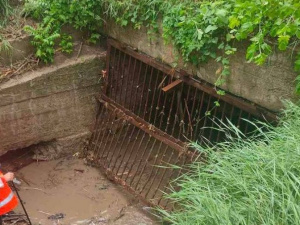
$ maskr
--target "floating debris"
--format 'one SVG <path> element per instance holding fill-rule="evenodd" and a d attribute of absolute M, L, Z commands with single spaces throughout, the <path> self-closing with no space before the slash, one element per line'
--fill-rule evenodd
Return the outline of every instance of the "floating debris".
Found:
<path fill-rule="evenodd" d="M 63 219 L 65 216 L 63 213 L 59 213 L 52 215 L 48 217 L 48 219 L 53 220 Z"/>

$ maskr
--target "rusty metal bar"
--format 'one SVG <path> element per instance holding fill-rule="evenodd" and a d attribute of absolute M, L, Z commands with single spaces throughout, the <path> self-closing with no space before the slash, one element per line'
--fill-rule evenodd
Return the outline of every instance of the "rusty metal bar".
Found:
<path fill-rule="evenodd" d="M 144 54 L 138 52 L 131 48 L 112 39 L 108 39 L 108 43 L 116 48 L 120 49 L 127 54 L 132 56 L 149 65 L 150 65 L 167 74 L 174 76 L 175 78 L 183 80 L 187 84 L 193 86 L 205 92 L 210 95 L 226 102 L 237 107 L 249 112 L 254 115 L 264 119 L 265 118 L 269 120 L 273 121 L 277 119 L 276 114 L 265 109 L 246 100 L 239 97 L 235 97 L 235 96 L 229 93 L 223 96 L 218 95 L 213 85 L 209 84 L 202 80 L 197 80 L 189 76 L 185 71 L 181 70 L 180 72 L 175 70 L 169 66 L 161 63 L 151 57 Z"/>
<path fill-rule="evenodd" d="M 158 129 L 154 126 L 145 121 L 128 110 L 118 104 L 104 95 L 102 95 L 98 97 L 98 100 L 104 104 L 104 106 L 112 111 L 120 118 L 122 118 L 129 122 L 135 126 L 143 130 L 150 135 L 154 137 L 168 145 L 180 152 L 185 154 L 189 154 L 189 153 L 186 149 L 186 144 L 177 139 Z"/>
<path fill-rule="evenodd" d="M 134 102 L 132 111 L 135 113 L 136 113 L 135 108 L 136 108 L 136 104 L 138 92 L 140 81 L 140 77 L 142 76 L 138 76 L 137 85 L 136 84 L 135 89 Z M 140 62 L 139 70 L 138 74 L 141 74 L 142 64 L 142 62 Z"/>
<path fill-rule="evenodd" d="M 110 164 L 112 165 L 111 170 L 114 171 L 117 165 L 118 159 L 121 152 L 121 147 L 123 146 L 124 142 L 126 139 L 126 134 L 127 134 L 129 130 L 129 126 L 128 125 L 124 136 L 123 137 L 122 141 L 120 145 L 118 153 L 116 157 L 116 159 L 114 164 Z M 116 142 L 116 146 L 117 144 L 119 142 Z M 121 133 L 120 134 L 121 136 Z"/>
<path fill-rule="evenodd" d="M 173 91 L 175 87 L 182 83 L 182 80 L 175 80 L 175 81 L 161 89 L 165 92 L 168 93 L 169 91 Z"/>

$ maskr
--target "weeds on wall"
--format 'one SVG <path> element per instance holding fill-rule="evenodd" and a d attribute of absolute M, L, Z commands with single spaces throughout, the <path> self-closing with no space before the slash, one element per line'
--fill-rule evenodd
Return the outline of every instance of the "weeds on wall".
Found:
<path fill-rule="evenodd" d="M 240 131 L 235 126 L 228 126 L 225 131 L 228 135 L 228 140 L 211 148 L 207 148 L 194 144 L 194 146 L 198 151 L 207 155 L 207 163 L 195 162 L 190 165 L 191 172 L 180 177 L 174 182 L 180 186 L 180 190 L 175 190 L 167 197 L 177 204 L 175 211 L 171 212 L 160 210 L 167 221 L 175 225 L 218 225 L 222 224 L 231 225 L 248 225 L 252 224 L 269 225 L 295 225 L 300 224 L 300 166 L 299 162 L 300 158 L 300 106 L 292 103 L 286 103 L 286 109 L 278 127 L 272 127 L 265 123 L 262 127 L 267 132 L 262 132 L 262 128 L 257 128 L 257 136 L 246 139 Z M 233 134 L 239 137 L 233 139 Z"/>
<path fill-rule="evenodd" d="M 171 42 L 180 52 L 184 60 L 197 65 L 211 59 L 221 63 L 220 68 L 215 72 L 219 77 L 216 82 L 216 87 L 224 84 L 230 72 L 230 55 L 234 54 L 237 50 L 234 46 L 235 41 L 250 40 L 246 55 L 247 60 L 262 66 L 273 52 L 275 47 L 281 51 L 290 50 L 295 70 L 300 73 L 300 54 L 299 50 L 300 30 L 300 4 L 298 0 L 252 0 L 248 1 L 240 0 L 206 0 L 202 1 L 188 0 L 179 1 L 171 0 L 129 0 L 125 1 L 113 0 L 33 0 L 27 0 L 26 7 L 33 17 L 42 20 L 38 28 L 26 28 L 34 36 L 38 56 L 46 62 L 53 61 L 53 51 L 49 50 L 54 47 L 52 40 L 47 40 L 47 36 L 57 39 L 61 36 L 61 27 L 65 24 L 69 24 L 78 29 L 88 29 L 91 33 L 91 42 L 95 42 L 99 36 L 98 32 L 107 19 L 113 20 L 121 26 L 132 26 L 136 29 L 140 29 L 143 25 L 147 27 L 150 38 L 158 34 L 159 25 L 161 21 L 163 31 L 162 35 L 166 42 Z M 296 93 L 300 93 L 300 74 L 297 79 Z M 225 94 L 220 90 L 218 94 Z"/>

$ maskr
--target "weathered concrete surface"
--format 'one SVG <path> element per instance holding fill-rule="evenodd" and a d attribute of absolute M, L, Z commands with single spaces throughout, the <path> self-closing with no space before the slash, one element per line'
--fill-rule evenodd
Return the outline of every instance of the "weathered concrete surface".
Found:
<path fill-rule="evenodd" d="M 68 59 L 58 65 L 54 65 L 32 72 L 23 75 L 10 80 L 5 83 L 0 84 L 0 155 L 10 150 L 26 147 L 44 141 L 48 141 L 89 132 L 92 127 L 95 117 L 97 106 L 94 95 L 100 91 L 100 87 L 99 82 L 101 77 L 100 72 L 104 67 L 105 60 L 105 54 L 99 57 L 95 54 L 92 54 L 83 56 L 78 59 Z"/>
<path fill-rule="evenodd" d="M 236 95 L 242 97 L 269 109 L 276 111 L 282 108 L 282 99 L 294 99 L 294 90 L 295 84 L 293 83 L 297 75 L 293 70 L 293 62 L 289 57 L 290 52 L 277 52 L 271 57 L 266 65 L 262 66 L 258 66 L 252 63 L 248 63 L 245 58 L 246 44 L 241 42 L 238 47 L 239 51 L 231 59 L 231 73 L 226 84 L 223 88 Z M 135 30 L 129 27 L 123 28 L 109 21 L 107 26 L 106 33 L 110 36 L 135 48 L 153 57 L 161 60 L 168 64 L 173 65 L 177 63 L 179 68 L 183 68 L 189 73 L 195 75 L 209 83 L 214 84 L 217 78 L 215 72 L 221 66 L 212 60 L 202 65 L 197 68 L 190 64 L 183 63 L 182 60 L 176 61 L 179 55 L 172 45 L 165 45 L 160 33 L 156 39 L 150 41 L 145 28 L 139 30 Z"/>
<path fill-rule="evenodd" d="M 16 62 L 17 61 L 22 60 L 35 52 L 33 45 L 30 43 L 31 39 L 28 35 L 25 35 L 21 37 L 16 39 L 8 40 L 8 42 L 10 45 L 9 49 L 0 51 L 0 65 L 10 65 Z M 2 44 L 4 43 L 0 43 L 0 47 Z"/>

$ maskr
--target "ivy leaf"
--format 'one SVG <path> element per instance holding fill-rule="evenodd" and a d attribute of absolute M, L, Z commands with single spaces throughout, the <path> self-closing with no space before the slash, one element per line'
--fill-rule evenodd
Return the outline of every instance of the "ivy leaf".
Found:
<path fill-rule="evenodd" d="M 205 116 L 210 116 L 211 115 L 211 111 L 206 111 L 205 114 Z"/>
<path fill-rule="evenodd" d="M 267 55 L 263 53 L 259 54 L 255 57 L 255 63 L 259 65 L 263 65 L 265 62 L 268 56 L 269 55 Z"/>
<path fill-rule="evenodd" d="M 38 49 L 36 52 L 36 56 L 39 57 L 43 56 L 42 55 L 42 53 L 41 49 Z"/>
<path fill-rule="evenodd" d="M 234 17 L 230 17 L 229 20 L 229 28 L 234 29 L 234 28 L 239 26 L 240 24 L 240 22 L 236 17 L 232 16 Z"/>
<path fill-rule="evenodd" d="M 299 40 L 300 38 L 300 30 L 296 31 L 296 36 Z"/>
<path fill-rule="evenodd" d="M 280 35 L 278 39 L 278 48 L 281 50 L 286 50 L 287 47 L 289 43 L 290 37 L 289 35 Z"/>
<path fill-rule="evenodd" d="M 121 26 L 127 26 L 128 22 L 127 20 L 122 20 L 121 22 Z"/>
<path fill-rule="evenodd" d="M 298 75 L 295 80 L 296 82 L 296 91 L 295 89 L 296 94 L 300 94 L 300 75 Z"/>
<path fill-rule="evenodd" d="M 197 29 L 198 39 L 199 40 L 201 40 L 204 33 L 201 29 Z"/>
<path fill-rule="evenodd" d="M 218 29 L 218 27 L 214 25 L 208 25 L 205 30 L 205 33 L 208 33 L 217 29 Z"/>
<path fill-rule="evenodd" d="M 300 71 L 300 53 L 298 58 L 295 62 L 295 63 L 294 67 L 295 71 Z"/>
<path fill-rule="evenodd" d="M 233 37 L 234 36 L 230 34 L 226 34 L 226 41 L 229 42 Z"/>
<path fill-rule="evenodd" d="M 220 105 L 219 101 L 215 101 L 214 103 L 216 107 L 219 107 Z"/>
<path fill-rule="evenodd" d="M 223 22 L 227 21 L 227 17 L 226 19 L 227 14 L 227 10 L 223 9 L 218 9 L 215 14 L 217 14 L 215 15 L 221 19 L 219 20 L 225 21 Z"/>
<path fill-rule="evenodd" d="M 219 95 L 224 96 L 225 95 L 225 91 L 222 90 L 218 90 L 217 93 Z"/>

